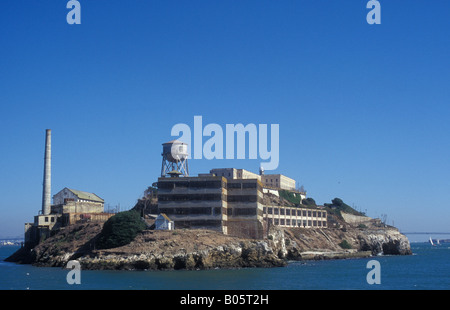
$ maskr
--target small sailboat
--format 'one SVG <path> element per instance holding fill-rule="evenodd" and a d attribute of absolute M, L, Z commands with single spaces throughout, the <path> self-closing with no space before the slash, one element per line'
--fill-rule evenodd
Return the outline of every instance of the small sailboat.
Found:
<path fill-rule="evenodd" d="M 429 241 L 432 246 L 436 246 L 435 245 L 432 240 L 430 236 Z"/>

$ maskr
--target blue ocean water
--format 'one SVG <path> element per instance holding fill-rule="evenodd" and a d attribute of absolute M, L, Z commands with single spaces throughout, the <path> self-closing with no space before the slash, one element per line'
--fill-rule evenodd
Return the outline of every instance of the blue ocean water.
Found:
<path fill-rule="evenodd" d="M 81 284 L 69 285 L 66 280 L 68 271 L 61 268 L 52 268 L 36 267 L 5 262 L 3 260 L 19 247 L 5 246 L 0 247 L 0 290 L 72 290 L 76 289 L 89 290 L 271 290 L 328 290 L 332 289 L 369 290 L 377 289 L 388 290 L 450 290 L 450 244 L 443 244 L 434 247 L 427 243 L 411 243 L 411 247 L 414 254 L 409 256 L 380 256 L 369 258 L 320 261 L 292 262 L 286 267 L 278 268 L 250 268 L 227 270 L 175 271 L 95 271 L 87 270 L 81 271 Z M 367 273 L 371 270 L 366 267 L 368 261 L 374 259 L 380 263 L 380 284 L 368 284 L 366 279 Z"/>

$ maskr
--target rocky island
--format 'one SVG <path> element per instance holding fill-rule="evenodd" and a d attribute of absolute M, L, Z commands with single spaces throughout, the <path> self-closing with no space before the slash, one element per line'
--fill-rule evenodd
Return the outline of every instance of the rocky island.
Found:
<path fill-rule="evenodd" d="M 144 195 L 131 210 L 115 214 L 104 211 L 104 200 L 94 193 L 72 189 L 65 187 L 54 195 L 51 204 L 51 130 L 47 128 L 45 144 L 43 195 L 41 212 L 35 216 L 33 223 L 25 223 L 25 245 L 5 260 L 12 262 L 32 264 L 39 266 L 65 267 L 70 260 L 77 260 L 83 269 L 142 270 L 199 269 L 255 267 L 278 267 L 287 265 L 289 260 L 350 258 L 386 254 L 412 254 L 408 239 L 395 228 L 387 225 L 378 219 L 372 219 L 353 209 L 337 197 L 329 203 L 319 207 L 311 197 L 307 197 L 303 186 L 297 188 L 295 180 L 281 174 L 266 174 L 261 166 L 258 174 L 243 169 L 229 168 L 216 168 L 195 177 L 188 174 L 187 167 L 187 144 L 175 139 L 163 144 L 161 177 L 144 191 Z"/>
<path fill-rule="evenodd" d="M 367 257 L 381 254 L 398 255 L 410 255 L 411 251 L 408 239 L 394 227 L 383 224 L 380 220 L 343 214 L 343 218 L 335 217 L 336 226 L 327 228 L 285 228 L 274 226 L 270 228 L 265 239 L 248 239 L 229 236 L 210 230 L 183 229 L 171 230 L 162 230 L 142 229 L 128 244 L 106 249 L 99 249 L 97 244 L 102 232 L 102 224 L 94 223 L 84 223 L 61 228 L 59 231 L 33 248 L 21 248 L 6 261 L 52 267 L 65 267 L 70 260 L 76 260 L 80 262 L 82 269 L 109 270 L 166 270 L 181 269 L 194 270 L 218 268 L 273 267 L 286 266 L 291 260 L 313 260 Z"/>

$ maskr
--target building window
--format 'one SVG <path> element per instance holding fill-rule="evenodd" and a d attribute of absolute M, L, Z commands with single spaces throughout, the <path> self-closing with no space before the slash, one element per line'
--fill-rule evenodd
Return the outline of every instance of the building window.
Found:
<path fill-rule="evenodd" d="M 55 222 L 55 218 L 53 217 L 51 217 L 51 222 Z"/>

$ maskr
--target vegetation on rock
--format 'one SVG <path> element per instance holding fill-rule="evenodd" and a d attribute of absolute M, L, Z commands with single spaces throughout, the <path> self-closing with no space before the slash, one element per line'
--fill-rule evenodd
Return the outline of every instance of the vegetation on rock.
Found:
<path fill-rule="evenodd" d="M 101 232 L 98 237 L 96 244 L 97 248 L 105 249 L 119 247 L 127 244 L 134 240 L 138 233 L 145 229 L 146 227 L 145 223 L 141 219 L 139 213 L 133 210 L 129 210 L 116 214 L 106 221 Z"/>

